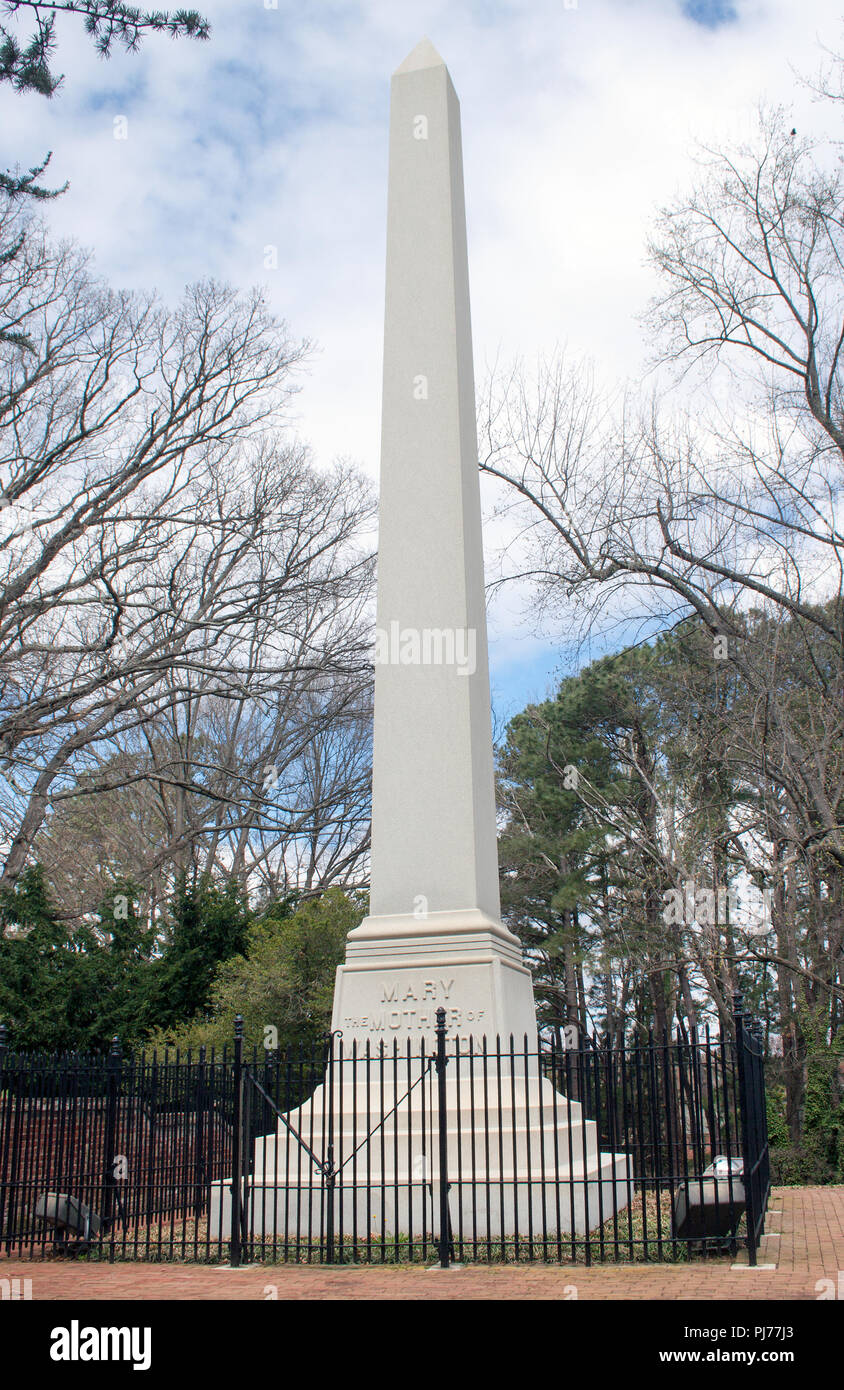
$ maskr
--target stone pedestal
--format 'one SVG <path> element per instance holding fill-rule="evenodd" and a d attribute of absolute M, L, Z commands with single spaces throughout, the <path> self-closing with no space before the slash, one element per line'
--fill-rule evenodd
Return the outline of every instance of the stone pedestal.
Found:
<path fill-rule="evenodd" d="M 474 1038 L 478 1049 L 484 1037 L 513 1036 L 522 1041 L 525 1035 L 535 1044 L 536 1026 L 531 974 L 523 961 L 520 941 L 502 925 L 478 910 L 430 913 L 424 923 L 407 916 L 368 917 L 363 929 L 350 934 L 345 964 L 337 970 L 332 1029 L 341 1032 L 347 1055 L 354 1040 L 361 1046 L 412 1042 L 415 1049 L 423 1036 L 432 1050 L 437 1007 L 445 1008 L 448 1032 Z"/>
<path fill-rule="evenodd" d="M 242 1190 L 250 1234 L 280 1243 L 303 1239 L 318 1245 L 328 1234 L 364 1241 L 371 1235 L 403 1238 L 415 1243 L 439 1234 L 439 1115 L 435 1072 L 423 1064 L 375 1054 L 368 1061 L 336 1063 L 331 1082 L 319 1087 L 309 1102 L 286 1115 L 288 1124 L 255 1145 L 253 1174 Z M 535 1074 L 536 1056 L 526 1061 L 513 1046 L 514 1066 L 507 1057 L 451 1056 L 446 1087 L 447 1170 L 451 1234 L 469 1243 L 518 1236 L 537 1240 L 597 1229 L 628 1203 L 634 1190 L 627 1157 L 599 1152 L 595 1123 L 583 1119 L 581 1106 L 556 1093 L 548 1080 Z M 210 1229 L 230 1235 L 231 1185 L 214 1184 Z M 329 1184 L 321 1168 L 331 1148 L 335 1178 Z M 329 1191 L 334 1205 L 329 1216 Z"/>

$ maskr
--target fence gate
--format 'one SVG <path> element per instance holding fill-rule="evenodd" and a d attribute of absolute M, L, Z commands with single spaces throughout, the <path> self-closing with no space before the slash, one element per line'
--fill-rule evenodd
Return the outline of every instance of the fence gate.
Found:
<path fill-rule="evenodd" d="M 241 1038 L 235 1035 L 234 1085 L 241 1098 L 238 1125 L 242 1140 L 230 1183 L 214 1184 L 210 1204 L 212 1229 L 218 1226 L 221 1239 L 230 1238 L 232 1264 L 245 1258 L 289 1258 L 303 1248 L 326 1263 L 367 1259 L 374 1244 L 394 1259 L 438 1257 L 448 1263 L 451 1253 L 447 1190 L 440 1182 L 439 1094 L 447 1063 L 444 1026 L 434 1053 L 352 1047 L 345 1051 L 339 1032 L 328 1039 L 321 1082 L 295 1107 L 290 1098 L 311 1088 L 291 1087 L 290 1069 L 244 1059 Z"/>

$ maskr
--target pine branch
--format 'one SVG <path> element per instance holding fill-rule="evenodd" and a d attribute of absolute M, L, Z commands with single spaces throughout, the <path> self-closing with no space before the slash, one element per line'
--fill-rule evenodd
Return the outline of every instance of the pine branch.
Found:
<path fill-rule="evenodd" d="M 47 167 L 53 154 L 49 151 L 41 165 L 32 167 L 26 174 L 13 173 L 8 170 L 0 173 L 0 193 L 4 193 L 10 198 L 28 196 L 40 201 L 52 199 L 66 191 L 68 184 L 59 189 L 49 190 L 35 183 L 35 180 L 41 176 Z M 0 260 L 0 265 L 13 257 L 7 252 Z"/>
<path fill-rule="evenodd" d="M 120 0 L 60 0 L 46 7 L 40 0 L 5 0 L 4 12 L 12 17 L 23 11 L 32 11 L 37 28 L 25 48 L 5 27 L 0 26 L 0 82 L 8 81 L 19 91 L 34 91 L 48 97 L 52 96 L 62 83 L 62 76 L 53 74 L 50 68 L 51 55 L 55 45 L 55 14 L 60 13 L 80 14 L 100 56 L 109 57 L 115 42 L 128 51 L 137 51 L 145 32 L 168 32 L 170 36 L 208 40 L 211 31 L 210 23 L 194 10 L 180 9 L 172 13 L 161 11 L 143 11 Z"/>
<path fill-rule="evenodd" d="M 9 332 L 0 328 L 0 343 L 8 344 L 33 353 L 35 352 L 35 346 L 31 340 L 24 334 L 16 332 Z"/>
<path fill-rule="evenodd" d="M 34 91 L 50 98 L 61 84 L 62 78 L 52 76 L 49 67 L 49 59 L 55 44 L 54 29 L 55 20 L 52 14 L 43 19 L 36 11 L 37 29 L 25 48 L 21 47 L 16 37 L 0 25 L 0 82 L 9 81 L 17 91 Z"/>

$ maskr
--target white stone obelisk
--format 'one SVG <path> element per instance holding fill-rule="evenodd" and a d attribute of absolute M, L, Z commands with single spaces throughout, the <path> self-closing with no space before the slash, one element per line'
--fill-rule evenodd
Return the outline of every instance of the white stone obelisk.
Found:
<path fill-rule="evenodd" d="M 434 1133 L 439 1101 L 432 1098 L 430 1071 L 437 1008 L 445 1008 L 451 1062 L 445 1082 L 445 1131 L 452 1226 L 490 1238 L 555 1223 L 557 1229 L 586 1231 L 630 1200 L 627 1158 L 599 1151 L 598 1128 L 577 1102 L 560 1097 L 539 1070 L 532 982 L 517 939 L 500 921 L 491 725 L 459 106 L 446 66 L 427 39 L 397 68 L 392 84 L 375 699 L 371 913 L 352 934 L 335 985 L 332 1055 L 326 1078 L 300 1107 L 281 1118 L 275 1138 L 258 1140 L 244 1198 L 250 1232 L 321 1239 L 327 1223 L 325 1158 L 330 1154 L 337 1234 L 357 1237 L 374 1229 L 410 1233 L 425 1229 L 440 1171 Z M 227 1236 L 231 1228 L 231 1181 L 212 1184 L 211 1230 Z"/>
<path fill-rule="evenodd" d="M 370 915 L 350 937 L 345 965 L 338 971 L 333 1024 L 349 1040 L 377 1042 L 433 1035 L 436 1007 L 446 1007 L 449 1030 L 479 1036 L 536 1034 L 531 976 L 523 962 L 519 941 L 500 921 L 495 803 L 472 348 L 459 103 L 447 69 L 431 42 L 422 40 L 392 78 L 378 571 L 371 890 Z"/>

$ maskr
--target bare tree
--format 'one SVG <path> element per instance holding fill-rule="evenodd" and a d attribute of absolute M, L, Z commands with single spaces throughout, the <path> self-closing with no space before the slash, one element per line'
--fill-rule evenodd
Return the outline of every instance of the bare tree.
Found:
<path fill-rule="evenodd" d="M 705 955 L 693 941 L 678 942 L 681 960 L 697 960 L 717 1001 L 733 967 L 754 962 L 778 972 L 783 1024 L 799 1037 L 798 1002 L 825 1008 L 834 1031 L 842 980 L 844 788 L 840 750 L 844 741 L 844 538 L 840 528 L 844 434 L 841 387 L 844 305 L 841 172 L 837 164 L 796 134 L 785 112 L 762 113 L 757 144 L 734 151 L 705 151 L 694 190 L 661 213 L 650 250 L 664 286 L 650 313 L 658 364 L 679 377 L 678 392 L 602 399 L 586 371 L 557 358 L 530 375 L 521 364 L 490 382 L 482 409 L 482 468 L 505 485 L 523 530 L 517 575 L 533 583 L 539 602 L 557 614 L 578 603 L 588 624 L 609 612 L 619 622 L 644 621 L 651 634 L 694 616 L 710 635 L 713 683 L 728 676 L 738 686 L 723 750 L 756 809 L 727 823 L 733 849 L 774 893 L 774 947 L 723 935 Z M 651 777 L 658 834 L 645 837 L 667 873 L 686 873 L 693 844 L 676 833 L 677 807 Z M 638 757 L 637 776 L 649 777 L 647 757 Z M 792 1111 L 799 1107 L 799 1081 L 795 1081 Z"/>
<path fill-rule="evenodd" d="M 40 229 L 10 214 L 1 230 L 23 250 L 3 264 L 6 314 L 27 343 L 8 344 L 0 403 L 0 473 L 5 501 L 0 540 L 0 739 L 6 775 L 0 814 L 8 848 L 1 882 L 14 883 L 52 812 L 64 802 L 112 794 L 139 782 L 154 790 L 162 839 L 155 858 L 177 865 L 205 850 L 206 862 L 242 871 L 251 839 L 273 810 L 264 785 L 268 766 L 291 768 L 304 757 L 310 740 L 332 726 L 369 685 L 363 617 L 371 586 L 372 560 L 357 537 L 373 506 L 366 488 L 347 467 L 318 475 L 287 429 L 286 414 L 297 368 L 308 348 L 271 319 L 258 295 L 245 298 L 214 284 L 193 288 L 175 314 L 137 297 L 112 295 L 92 280 L 83 257 L 70 248 L 51 249 Z M 283 829 L 317 813 L 294 797 Z"/>

